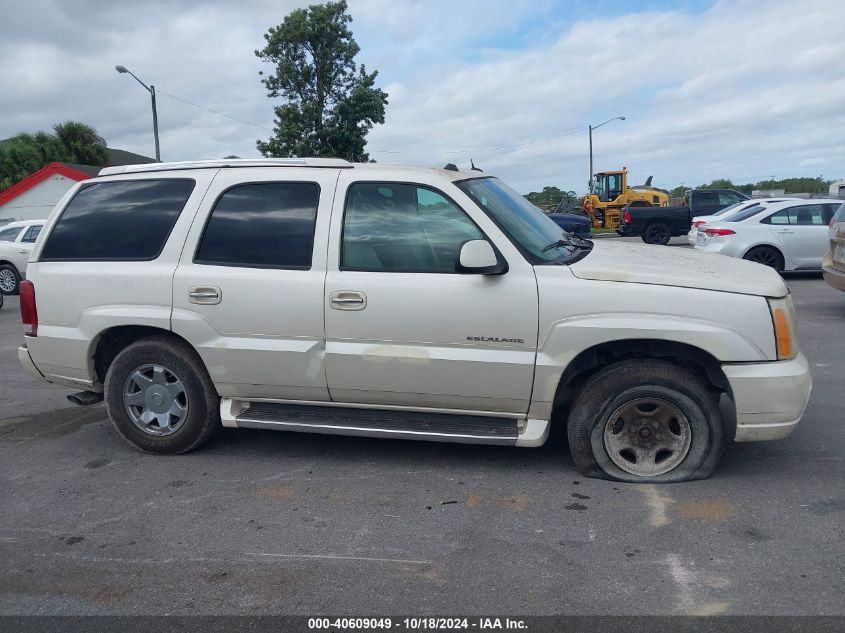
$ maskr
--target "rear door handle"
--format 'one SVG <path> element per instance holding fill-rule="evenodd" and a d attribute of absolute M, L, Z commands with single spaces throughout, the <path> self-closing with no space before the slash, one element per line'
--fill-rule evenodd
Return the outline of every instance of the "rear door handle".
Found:
<path fill-rule="evenodd" d="M 19 250 L 18 253 L 21 254 L 27 254 L 31 251 L 24 249 L 26 250 Z"/>
<path fill-rule="evenodd" d="M 782 229 L 778 231 L 779 233 L 788 234 L 794 233 L 794 231 L 787 229 Z"/>
<path fill-rule="evenodd" d="M 219 304 L 222 299 L 222 293 L 219 287 L 195 287 L 190 289 L 188 296 L 191 303 L 203 305 L 212 305 Z"/>
<path fill-rule="evenodd" d="M 335 291 L 330 294 L 330 303 L 332 308 L 340 310 L 355 311 L 363 310 L 366 306 L 366 294 L 359 291 Z"/>

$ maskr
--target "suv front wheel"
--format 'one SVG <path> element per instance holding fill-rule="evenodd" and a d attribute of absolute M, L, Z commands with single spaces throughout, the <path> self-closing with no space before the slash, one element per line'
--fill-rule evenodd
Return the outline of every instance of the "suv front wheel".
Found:
<path fill-rule="evenodd" d="M 135 342 L 118 353 L 108 370 L 105 382 L 105 399 L 109 415 L 117 430 L 126 440 L 146 452 L 164 454 L 177 454 L 187 452 L 205 443 L 220 425 L 219 410 L 219 397 L 199 357 L 193 349 L 176 339 L 168 337 L 151 337 Z"/>
<path fill-rule="evenodd" d="M 618 362 L 597 372 L 583 386 L 571 407 L 568 424 L 569 442 L 573 459 L 580 472 L 586 476 L 641 483 L 676 482 L 707 478 L 720 459 L 723 437 L 722 420 L 718 404 L 718 396 L 698 375 L 672 363 L 660 360 L 636 359 Z"/>

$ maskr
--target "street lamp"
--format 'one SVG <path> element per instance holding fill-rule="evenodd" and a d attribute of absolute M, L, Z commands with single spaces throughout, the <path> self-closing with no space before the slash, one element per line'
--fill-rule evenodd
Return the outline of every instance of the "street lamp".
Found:
<path fill-rule="evenodd" d="M 592 138 L 592 131 L 615 120 L 625 121 L 626 116 L 619 116 L 610 119 L 596 126 L 589 125 L 589 159 L 590 165 L 589 188 L 589 192 L 593 193 L 593 161 Z"/>
<path fill-rule="evenodd" d="M 161 162 L 160 155 L 159 141 L 155 87 L 152 85 L 148 86 L 130 71 L 125 67 L 121 65 L 116 65 L 115 69 L 119 74 L 128 73 L 150 93 L 152 106 L 153 127 L 155 144 L 155 157 L 157 162 Z"/>

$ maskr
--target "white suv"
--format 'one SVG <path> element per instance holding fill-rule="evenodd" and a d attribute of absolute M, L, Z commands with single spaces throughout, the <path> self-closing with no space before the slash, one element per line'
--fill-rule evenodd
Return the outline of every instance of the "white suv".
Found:
<path fill-rule="evenodd" d="M 8 223 L 0 228 L 0 294 L 17 294 L 20 280 L 26 276 L 27 263 L 34 244 L 46 220 L 31 220 Z"/>
<path fill-rule="evenodd" d="M 201 445 L 220 426 L 524 446 L 542 445 L 553 422 L 566 425 L 573 459 L 583 474 L 627 481 L 670 482 L 709 476 L 726 440 L 765 440 L 787 437 L 802 416 L 812 387 L 808 364 L 796 345 L 794 308 L 782 279 L 766 266 L 693 252 L 605 241 L 595 244 L 572 237 L 500 180 L 472 171 L 352 164 L 336 159 L 268 159 L 144 165 L 103 169 L 100 177 L 76 185 L 56 207 L 35 247 L 20 297 L 27 342 L 18 355 L 28 371 L 53 383 L 85 390 L 70 397 L 83 405 L 104 399 L 117 430 L 138 448 L 155 453 L 182 453 Z"/>

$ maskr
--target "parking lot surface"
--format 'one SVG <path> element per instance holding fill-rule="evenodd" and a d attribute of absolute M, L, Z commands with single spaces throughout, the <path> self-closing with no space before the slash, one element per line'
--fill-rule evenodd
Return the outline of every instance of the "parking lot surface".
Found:
<path fill-rule="evenodd" d="M 9 297 L 0 314 L 0 613 L 7 614 L 510 614 L 845 614 L 843 562 L 845 407 L 845 295 L 828 287 L 817 274 L 787 278 L 798 309 L 800 343 L 813 368 L 815 388 L 804 420 L 789 439 L 767 444 L 728 444 L 721 465 L 710 480 L 662 486 L 621 484 L 582 478 L 574 468 L 560 427 L 542 449 L 525 449 L 380 440 L 246 430 L 223 430 L 207 448 L 179 457 L 146 456 L 125 443 L 112 429 L 103 406 L 75 407 L 64 398 L 67 392 L 29 378 L 19 367 L 15 351 L 22 338 L 17 297 Z"/>

